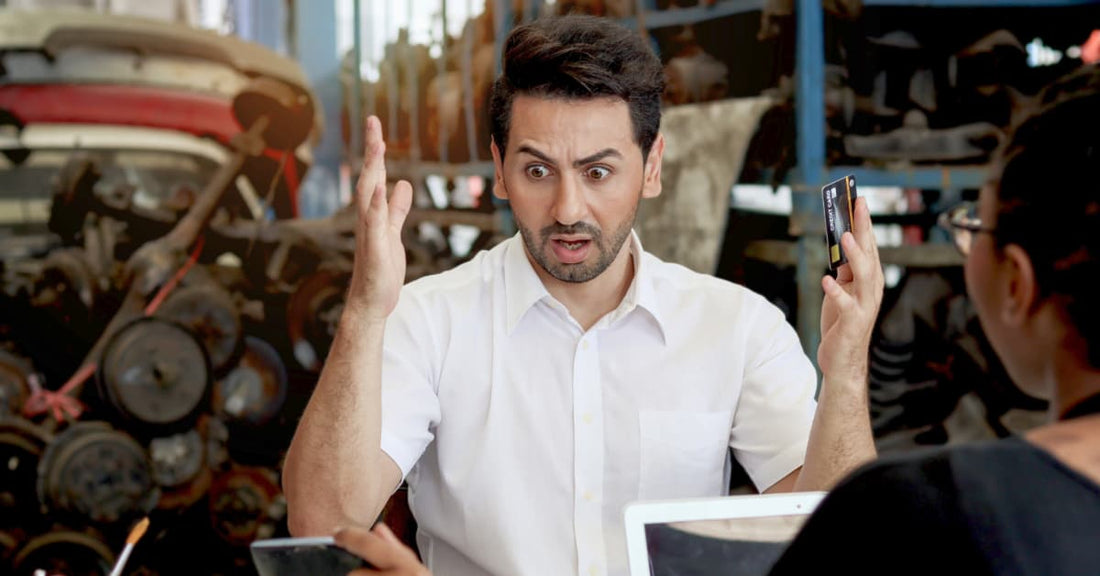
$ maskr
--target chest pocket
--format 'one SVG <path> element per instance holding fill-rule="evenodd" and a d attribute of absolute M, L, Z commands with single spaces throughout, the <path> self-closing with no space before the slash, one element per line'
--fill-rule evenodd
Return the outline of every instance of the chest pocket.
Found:
<path fill-rule="evenodd" d="M 726 494 L 722 487 L 732 418 L 732 412 L 641 411 L 639 415 L 640 437 L 640 475 L 639 498 L 654 499 L 717 496 Z"/>

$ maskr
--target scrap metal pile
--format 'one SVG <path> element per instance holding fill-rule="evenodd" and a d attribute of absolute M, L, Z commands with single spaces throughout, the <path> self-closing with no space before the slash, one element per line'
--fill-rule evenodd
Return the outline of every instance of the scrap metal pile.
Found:
<path fill-rule="evenodd" d="M 19 219 L 0 240 L 0 504 L 0 574 L 107 574 L 133 522 L 148 515 L 151 528 L 127 565 L 130 574 L 238 574 L 252 571 L 246 549 L 251 540 L 285 533 L 285 508 L 278 477 L 280 460 L 330 344 L 352 261 L 354 215 L 345 211 L 323 220 L 272 219 L 277 197 L 291 193 L 308 164 L 308 145 L 318 126 L 313 96 L 292 74 L 289 60 L 265 71 L 248 65 L 240 41 L 126 19 L 37 15 L 34 28 L 20 15 L 0 11 L 0 24 L 47 31 L 32 43 L 2 46 L 5 83 L 0 85 L 0 105 L 9 130 L 0 135 L 0 200 L 47 208 L 40 223 L 34 210 L 16 210 Z M 191 80 L 184 91 L 162 72 L 168 69 Z M 80 105 L 97 92 L 110 94 L 98 107 Z M 114 70 L 110 67 L 127 57 L 145 65 Z M 64 67 L 80 59 L 99 62 L 103 67 Z M 72 74 L 99 74 L 101 78 L 72 79 Z M 38 101 L 15 95 L 35 91 Z"/>

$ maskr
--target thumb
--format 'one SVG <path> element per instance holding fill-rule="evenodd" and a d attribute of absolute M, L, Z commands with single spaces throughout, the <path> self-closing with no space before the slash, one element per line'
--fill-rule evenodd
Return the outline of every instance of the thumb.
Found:
<path fill-rule="evenodd" d="M 378 522 L 372 530 L 385 539 L 395 543 L 399 542 L 396 536 L 389 527 L 388 525 L 383 522 Z"/>

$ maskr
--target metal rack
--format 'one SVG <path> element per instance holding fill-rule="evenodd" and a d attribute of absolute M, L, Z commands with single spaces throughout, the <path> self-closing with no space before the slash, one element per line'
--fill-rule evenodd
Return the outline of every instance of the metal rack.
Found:
<path fill-rule="evenodd" d="M 767 256 L 795 265 L 798 293 L 797 331 L 809 357 L 815 360 L 820 339 L 819 326 L 821 307 L 820 271 L 825 258 L 822 236 L 823 207 L 819 198 L 820 186 L 852 173 L 862 186 L 891 186 L 940 190 L 953 193 L 966 189 L 980 188 L 987 176 L 987 166 L 932 166 L 901 169 L 831 166 L 826 165 L 824 84 L 825 66 L 824 15 L 821 0 L 798 0 L 796 8 L 797 27 L 796 80 L 796 143 L 799 162 L 788 178 L 792 191 L 791 231 L 799 238 L 796 245 L 777 251 L 773 245 Z M 929 8 L 992 7 L 1063 7 L 1098 4 L 1097 0 L 864 0 L 864 6 L 925 7 Z M 959 258 L 938 246 L 926 245 L 909 247 L 905 250 L 881 251 L 883 264 L 942 266 L 962 263 Z"/>

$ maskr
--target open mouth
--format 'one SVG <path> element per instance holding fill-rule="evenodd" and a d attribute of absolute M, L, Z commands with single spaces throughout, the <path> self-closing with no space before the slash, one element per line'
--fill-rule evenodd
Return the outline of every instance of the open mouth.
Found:
<path fill-rule="evenodd" d="M 592 239 L 566 239 L 558 238 L 552 240 L 551 247 L 555 255 L 560 262 L 564 264 L 575 264 L 584 261 L 587 257 L 592 244 Z"/>

